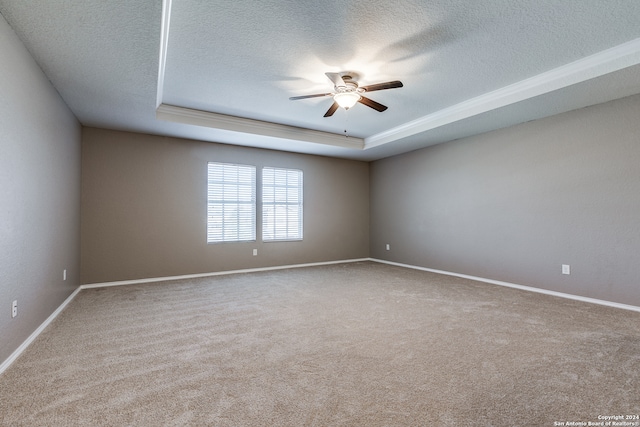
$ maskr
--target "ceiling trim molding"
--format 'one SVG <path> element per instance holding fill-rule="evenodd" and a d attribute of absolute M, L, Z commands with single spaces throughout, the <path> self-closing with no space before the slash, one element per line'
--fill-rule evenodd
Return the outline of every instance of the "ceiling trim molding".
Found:
<path fill-rule="evenodd" d="M 424 132 L 502 107 L 588 80 L 635 65 L 640 64 L 640 38 L 638 38 L 595 54 L 491 92 L 487 93 L 393 128 L 365 138 L 364 149 L 371 148 Z"/>
<path fill-rule="evenodd" d="M 156 103 L 156 108 L 162 104 L 165 73 L 167 55 L 169 38 L 170 21 L 172 2 L 172 0 L 163 0 L 162 7 L 161 36 L 160 40 L 159 63 L 157 88 Z"/>
<path fill-rule="evenodd" d="M 252 134 L 298 141 L 308 142 L 361 150 L 364 148 L 364 139 L 314 130 L 233 116 L 165 104 L 160 104 L 156 111 L 156 118 L 162 120 L 236 132 Z"/>

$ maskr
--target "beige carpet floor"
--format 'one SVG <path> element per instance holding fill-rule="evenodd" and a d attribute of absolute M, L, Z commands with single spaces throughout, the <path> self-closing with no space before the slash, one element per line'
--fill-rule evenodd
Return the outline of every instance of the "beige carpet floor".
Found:
<path fill-rule="evenodd" d="M 595 305 L 372 262 L 363 262 L 138 285 L 84 290 L 0 378 L 0 424 L 4 426 L 131 426 L 189 425 L 236 426 L 554 426 L 561 422 L 597 422 L 599 416 L 640 414 L 640 313 Z"/>

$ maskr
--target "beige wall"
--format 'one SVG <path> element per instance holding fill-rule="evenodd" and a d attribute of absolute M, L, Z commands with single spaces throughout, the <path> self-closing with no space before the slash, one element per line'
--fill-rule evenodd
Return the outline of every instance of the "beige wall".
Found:
<path fill-rule="evenodd" d="M 640 99 L 639 95 L 424 149 L 371 163 L 371 257 L 509 282 L 577 295 L 640 306 Z M 561 264 L 570 264 L 572 273 L 568 276 L 561 274 Z M 391 245 L 391 251 L 384 250 L 387 243 Z"/>
<path fill-rule="evenodd" d="M 2 16 L 0 14 L 0 364 L 4 361 L 54 312 L 79 284 L 80 164 L 80 125 Z M 18 316 L 11 319 L 11 303 L 14 299 L 18 301 Z M 63 280 L 63 269 L 67 269 L 67 281 Z"/>
<path fill-rule="evenodd" d="M 369 245 L 369 163 L 147 135 L 90 128 L 84 128 L 82 146 L 82 284 L 191 274 L 368 257 Z M 304 173 L 304 241 L 262 243 L 258 232 L 258 242 L 206 244 L 206 167 L 209 160 L 256 165 L 258 172 L 263 165 L 301 169 Z M 254 248 L 258 249 L 258 256 L 251 255 Z"/>

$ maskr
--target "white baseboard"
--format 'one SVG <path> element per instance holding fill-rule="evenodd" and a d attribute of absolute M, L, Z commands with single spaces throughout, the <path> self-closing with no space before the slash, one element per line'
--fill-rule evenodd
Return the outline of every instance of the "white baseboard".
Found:
<path fill-rule="evenodd" d="M 20 345 L 7 359 L 0 364 L 0 374 L 2 374 L 26 349 L 75 297 L 81 290 L 86 289 L 103 287 L 135 284 L 184 279 L 223 275 L 255 272 L 285 269 L 318 266 L 365 261 L 369 261 L 369 258 L 354 259 L 300 264 L 279 266 L 225 271 L 197 274 L 142 279 L 81 285 Z"/>
<path fill-rule="evenodd" d="M 216 272 L 194 274 L 174 276 L 159 277 L 120 281 L 96 283 L 81 285 L 80 289 L 87 289 L 105 287 L 129 285 L 156 282 L 197 278 L 244 273 L 261 272 L 266 271 L 286 269 L 318 266 L 337 264 L 359 262 L 372 260 L 369 258 L 354 259 L 332 261 L 309 263 L 277 266 L 246 269 L 222 271 Z"/>
<path fill-rule="evenodd" d="M 533 292 L 574 300 L 596 304 L 622 309 L 640 312 L 640 307 L 603 300 L 564 293 L 527 286 L 490 279 L 445 271 L 388 261 L 374 258 L 368 260 L 376 262 L 403 267 L 456 277 L 507 287 Z"/>
<path fill-rule="evenodd" d="M 236 270 L 186 275 L 131 280 L 123 281 L 87 284 L 79 286 L 24 342 L 0 365 L 0 375 L 5 371 L 64 309 L 82 289 L 86 289 L 146 283 L 204 277 L 287 269 L 308 267 L 367 261 L 375 262 L 424 271 L 467 279 L 523 290 L 601 305 L 633 311 L 640 312 L 640 307 L 553 291 L 527 286 L 462 274 L 416 266 L 373 258 L 355 259 L 321 262 L 279 266 Z"/>
<path fill-rule="evenodd" d="M 45 320 L 45 321 L 0 365 L 0 375 L 10 366 L 45 329 L 64 309 L 75 297 L 80 291 L 80 286 Z"/>

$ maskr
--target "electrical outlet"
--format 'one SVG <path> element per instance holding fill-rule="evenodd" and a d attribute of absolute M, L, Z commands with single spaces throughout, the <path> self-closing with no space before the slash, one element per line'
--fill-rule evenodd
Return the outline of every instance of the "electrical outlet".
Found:
<path fill-rule="evenodd" d="M 67 277 L 67 271 L 65 268 L 63 271 L 63 281 L 66 281 Z"/>
<path fill-rule="evenodd" d="M 566 275 L 570 275 L 570 265 L 563 264 L 562 267 L 562 274 Z"/>
<path fill-rule="evenodd" d="M 15 318 L 17 315 L 17 300 L 14 300 L 12 303 L 12 318 Z"/>
<path fill-rule="evenodd" d="M 390 249 L 390 244 L 386 244 L 386 250 L 389 251 Z"/>
<path fill-rule="evenodd" d="M 257 249 L 253 249 L 253 256 L 257 256 L 258 252 L 258 251 Z"/>

